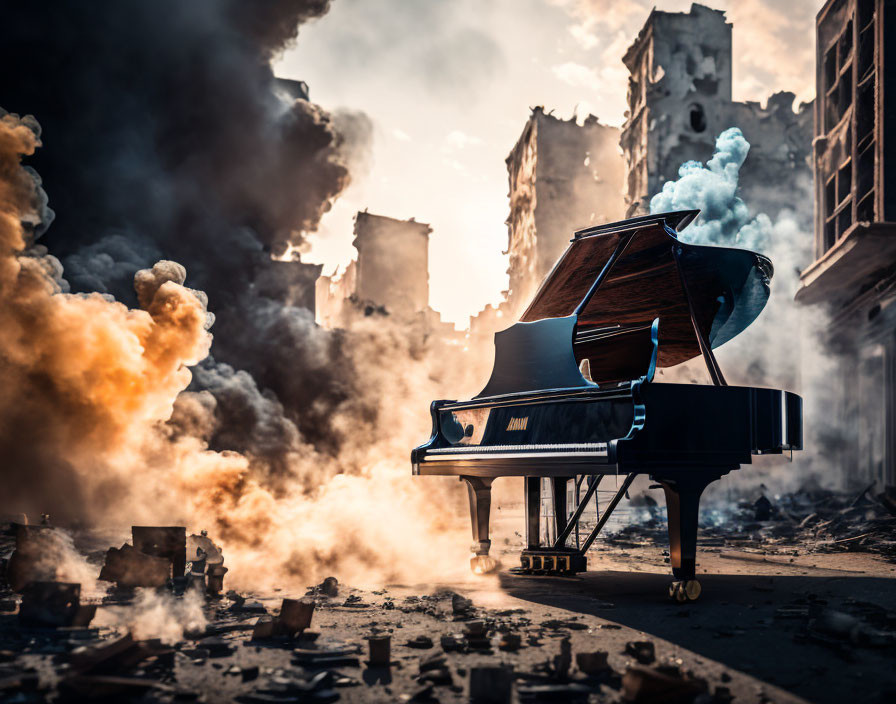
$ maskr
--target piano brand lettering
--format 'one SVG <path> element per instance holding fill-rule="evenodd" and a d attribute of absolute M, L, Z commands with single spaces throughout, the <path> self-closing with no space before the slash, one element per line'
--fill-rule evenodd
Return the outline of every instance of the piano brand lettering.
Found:
<path fill-rule="evenodd" d="M 528 422 L 528 417 L 518 418 L 512 417 L 509 422 L 506 429 L 508 431 L 517 431 L 526 430 Z"/>

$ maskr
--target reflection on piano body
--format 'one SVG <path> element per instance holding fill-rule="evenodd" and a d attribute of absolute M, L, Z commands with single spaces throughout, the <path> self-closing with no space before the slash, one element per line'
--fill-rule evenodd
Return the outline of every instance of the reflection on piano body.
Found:
<path fill-rule="evenodd" d="M 767 302 L 773 268 L 766 256 L 740 249 L 691 245 L 678 240 L 677 232 L 696 218 L 697 210 L 642 216 L 577 232 L 517 324 L 495 334 L 495 363 L 488 384 L 469 401 L 438 400 L 431 403 L 432 437 L 411 454 L 414 475 L 457 475 L 467 483 L 474 537 L 472 566 L 476 572 L 493 568 L 488 537 L 491 481 L 500 476 L 525 476 L 526 548 L 521 555 L 521 570 L 535 574 L 568 574 L 586 570 L 586 552 L 639 472 L 662 485 L 666 497 L 673 582 L 669 594 L 679 601 L 696 599 L 700 592 L 695 567 L 699 498 L 707 484 L 751 461 L 751 455 L 802 449 L 801 397 L 780 389 L 728 386 L 711 349 L 731 340 L 754 320 Z M 655 383 L 655 368 L 673 366 L 702 355 L 713 385 Z M 579 522 L 606 474 L 625 476 L 585 540 L 579 541 Z M 555 540 L 550 545 L 539 544 L 543 478 L 551 478 Z M 576 506 L 567 506 L 568 482 L 575 484 Z M 568 545 L 574 531 L 576 545 Z"/>

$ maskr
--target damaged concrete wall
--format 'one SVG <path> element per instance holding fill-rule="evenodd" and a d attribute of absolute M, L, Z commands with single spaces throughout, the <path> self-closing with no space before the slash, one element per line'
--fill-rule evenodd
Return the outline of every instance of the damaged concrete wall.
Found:
<path fill-rule="evenodd" d="M 429 313 L 428 249 L 430 226 L 411 219 L 405 221 L 360 211 L 356 216 L 353 243 L 358 252 L 357 259 L 352 261 L 341 276 L 320 276 L 316 283 L 316 319 L 319 324 L 331 328 L 348 328 L 355 317 L 377 314 L 409 318 L 421 313 Z"/>
<path fill-rule="evenodd" d="M 354 245 L 359 253 L 340 276 L 319 276 L 316 281 L 316 320 L 319 325 L 333 329 L 350 329 L 358 322 L 372 316 L 387 316 L 406 325 L 416 339 L 423 340 L 435 335 L 444 341 L 461 341 L 453 325 L 442 321 L 440 314 L 429 306 L 428 247 L 431 230 L 429 224 L 360 212 L 356 216 Z"/>
<path fill-rule="evenodd" d="M 426 310 L 429 302 L 428 252 L 430 225 L 412 220 L 400 220 L 359 211 L 356 217 L 354 245 L 358 251 L 356 293 L 362 300 L 368 300 L 383 306 L 392 314 L 407 315 Z"/>
<path fill-rule="evenodd" d="M 533 110 L 520 138 L 506 160 L 509 177 L 510 214 L 507 221 L 508 227 L 510 264 L 508 270 L 510 281 L 509 302 L 516 313 L 525 305 L 565 248 L 575 230 L 589 225 L 621 218 L 624 212 L 623 189 L 623 164 L 618 145 L 619 129 L 601 124 L 595 116 L 589 116 L 580 126 L 575 119 L 561 120 L 538 107 Z"/>
<path fill-rule="evenodd" d="M 731 103 L 731 57 L 732 25 L 726 21 L 724 12 L 693 4 L 689 13 L 676 13 L 652 11 L 638 37 L 622 58 L 630 73 L 628 92 L 628 113 L 621 140 L 626 162 L 626 201 L 629 213 L 648 212 L 648 199 L 660 190 L 664 181 L 675 179 L 679 164 L 694 158 L 707 158 L 712 153 L 715 136 L 730 125 L 722 110 Z"/>
<path fill-rule="evenodd" d="M 756 102 L 732 102 L 732 27 L 722 12 L 695 3 L 687 14 L 653 11 L 623 60 L 630 72 L 628 96 L 629 109 L 621 140 L 626 164 L 626 201 L 628 214 L 647 213 L 649 198 L 660 190 L 665 182 L 676 178 L 680 165 L 689 160 L 705 161 L 712 155 L 715 137 L 728 127 L 738 126 L 752 147 L 740 175 L 741 194 L 753 214 L 764 212 L 773 218 L 783 209 L 811 202 L 812 182 L 810 163 L 812 132 L 811 106 L 802 104 L 796 113 L 792 108 L 794 94 L 783 92 L 770 96 L 765 109 Z M 806 209 L 807 226 L 811 213 Z"/>

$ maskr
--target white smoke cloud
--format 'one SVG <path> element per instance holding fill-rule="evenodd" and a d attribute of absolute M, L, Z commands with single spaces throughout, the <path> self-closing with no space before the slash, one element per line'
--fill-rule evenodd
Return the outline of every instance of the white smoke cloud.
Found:
<path fill-rule="evenodd" d="M 737 193 L 739 174 L 750 148 L 740 129 L 732 126 L 717 137 L 714 154 L 705 165 L 698 161 L 688 161 L 680 166 L 678 180 L 666 182 L 660 192 L 650 199 L 650 212 L 655 213 L 691 209 L 701 209 L 699 221 L 682 233 L 682 240 L 697 244 L 709 244 L 735 246 L 753 249 L 763 249 L 767 246 L 771 221 L 764 214 L 750 220 L 748 207 Z"/>
<path fill-rule="evenodd" d="M 135 640 L 158 639 L 167 644 L 173 644 L 182 640 L 185 633 L 199 633 L 204 632 L 207 622 L 202 594 L 194 590 L 189 590 L 180 599 L 166 592 L 159 592 L 149 589 L 138 589 L 136 598 L 133 604 L 126 606 L 106 607 L 99 609 L 92 623 L 97 627 L 121 628 L 128 631 Z"/>

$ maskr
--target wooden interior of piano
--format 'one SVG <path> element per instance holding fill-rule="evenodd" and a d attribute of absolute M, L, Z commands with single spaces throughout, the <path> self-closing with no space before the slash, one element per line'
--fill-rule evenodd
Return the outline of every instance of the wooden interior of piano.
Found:
<path fill-rule="evenodd" d="M 661 219 L 645 223 L 637 221 L 616 231 L 578 234 L 540 287 L 520 322 L 572 315 L 620 243 L 631 238 L 594 295 L 579 314 L 573 343 L 577 362 L 588 358 L 591 379 L 599 384 L 644 376 L 653 349 L 649 330 L 654 319 L 659 318 L 657 367 L 672 367 L 702 354 L 691 316 L 692 308 L 696 324 L 710 346 L 718 346 L 745 328 L 759 314 L 767 299 L 772 268 L 769 259 L 747 250 L 693 245 L 679 242 L 674 231 Z"/>

